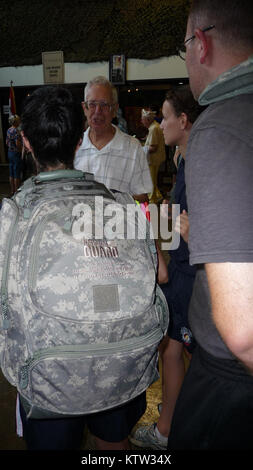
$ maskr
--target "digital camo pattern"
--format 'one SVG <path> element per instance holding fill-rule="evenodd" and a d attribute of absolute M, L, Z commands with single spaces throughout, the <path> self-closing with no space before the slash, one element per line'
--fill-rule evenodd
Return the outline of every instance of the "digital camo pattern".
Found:
<path fill-rule="evenodd" d="M 247 60 L 236 65 L 235 66 L 219 75 L 216 80 L 215 80 L 204 89 L 198 100 L 200 105 L 208 105 L 225 99 L 232 98 L 241 94 L 253 94 L 253 54 Z"/>
<path fill-rule="evenodd" d="M 18 253 L 19 237 L 19 232 L 15 229 L 18 225 L 21 229 L 22 221 L 17 225 L 18 209 L 13 200 L 5 199 L 3 201 L 2 208 L 0 212 L 0 273 L 1 285 L 0 318 L 0 344 L 1 366 L 6 377 L 12 385 L 16 385 L 17 381 L 18 367 L 20 358 L 25 356 L 26 350 L 26 345 L 23 327 L 23 321 L 22 316 L 17 314 L 20 310 L 22 303 L 22 296 L 17 284 L 16 267 L 16 261 Z M 4 288 L 4 267 L 8 264 L 8 282 L 7 287 L 12 286 L 9 291 Z M 9 262 L 7 263 L 8 259 L 8 255 L 10 255 Z M 13 241 L 13 249 L 11 247 Z"/>
<path fill-rule="evenodd" d="M 103 186 L 97 184 L 84 195 L 83 184 L 73 182 L 73 188 L 62 182 L 40 185 L 38 190 L 29 185 L 18 193 L 15 201 L 5 201 L 1 213 L 0 270 L 4 267 L 8 256 L 8 276 L 5 284 L 3 276 L 1 293 L 7 292 L 8 300 L 7 320 L 3 321 L 3 311 L 2 306 L 1 351 L 1 366 L 6 377 L 19 391 L 32 406 L 54 413 L 67 414 L 83 414 L 107 409 L 125 402 L 141 393 L 157 378 L 157 346 L 167 328 L 168 320 L 168 306 L 156 282 L 156 258 L 145 239 L 128 239 L 87 238 L 87 225 L 83 219 L 84 211 L 75 212 L 77 206 L 85 203 L 91 208 L 93 216 L 92 225 L 98 223 L 99 218 L 94 218 L 95 204 L 95 195 L 103 193 Z M 126 211 L 126 205 L 105 196 L 102 201 L 103 210 L 113 202 L 120 209 Z M 143 224 L 143 234 L 148 223 L 142 213 L 138 224 Z M 79 224 L 83 236 L 77 236 L 73 224 Z M 131 224 L 137 223 L 138 216 L 131 218 Z M 153 240 L 149 240 L 150 245 L 154 244 Z"/>
<path fill-rule="evenodd" d="M 157 343 L 150 349 L 149 345 L 145 349 L 141 348 L 121 354 L 119 353 L 96 356 L 91 353 L 72 355 L 59 356 L 38 360 L 35 365 L 30 364 L 29 375 L 30 385 L 22 391 L 24 397 L 43 410 L 46 409 L 56 414 L 76 414 L 93 413 L 120 405 L 132 399 L 144 391 L 148 385 L 158 378 L 157 363 Z"/>

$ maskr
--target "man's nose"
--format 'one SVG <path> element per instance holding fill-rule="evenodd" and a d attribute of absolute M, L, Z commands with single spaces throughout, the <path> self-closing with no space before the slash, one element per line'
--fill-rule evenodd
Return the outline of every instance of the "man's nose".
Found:
<path fill-rule="evenodd" d="M 99 114 L 102 110 L 102 107 L 100 103 L 98 102 L 99 103 L 95 103 L 95 112 L 99 112 Z"/>

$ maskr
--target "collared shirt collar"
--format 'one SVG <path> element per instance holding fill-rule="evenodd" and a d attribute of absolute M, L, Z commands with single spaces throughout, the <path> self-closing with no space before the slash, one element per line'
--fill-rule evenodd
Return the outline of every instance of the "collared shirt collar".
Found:
<path fill-rule="evenodd" d="M 235 66 L 234 67 L 218 76 L 216 80 L 209 84 L 201 94 L 199 97 L 198 101 L 200 105 L 207 105 L 243 94 L 253 94 L 253 54 L 247 60 Z"/>
<path fill-rule="evenodd" d="M 121 132 L 118 128 L 118 127 L 112 124 L 112 125 L 116 130 L 115 134 L 111 140 L 106 146 L 101 149 L 101 151 L 109 145 L 110 145 L 113 140 L 113 145 L 114 149 L 121 149 L 122 147 L 122 140 L 120 137 Z M 90 127 L 88 127 L 84 134 L 83 140 L 81 148 L 84 150 L 86 149 L 93 148 L 94 146 L 91 141 L 89 137 L 89 135 Z"/>

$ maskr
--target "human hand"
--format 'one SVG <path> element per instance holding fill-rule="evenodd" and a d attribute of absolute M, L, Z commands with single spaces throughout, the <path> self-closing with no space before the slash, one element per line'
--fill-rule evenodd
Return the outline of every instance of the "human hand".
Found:
<path fill-rule="evenodd" d="M 189 235 L 189 221 L 188 214 L 184 209 L 183 211 L 176 219 L 175 227 L 175 231 L 180 234 L 186 243 L 188 243 Z"/>
<path fill-rule="evenodd" d="M 171 217 L 172 209 L 170 205 L 170 201 L 166 199 L 165 198 L 162 202 L 162 204 L 160 206 L 160 212 L 162 217 L 167 219 L 171 219 Z"/>
<path fill-rule="evenodd" d="M 173 159 L 174 163 L 177 169 L 177 161 L 180 154 L 180 151 L 178 147 L 177 146 L 173 157 Z"/>

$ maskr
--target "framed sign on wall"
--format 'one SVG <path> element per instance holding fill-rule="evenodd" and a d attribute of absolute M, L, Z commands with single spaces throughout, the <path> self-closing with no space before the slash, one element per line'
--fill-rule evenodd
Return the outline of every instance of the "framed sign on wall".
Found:
<path fill-rule="evenodd" d="M 42 52 L 42 59 L 43 69 L 44 83 L 46 84 L 53 84 L 53 83 L 57 84 L 64 83 L 64 60 L 63 51 L 52 51 L 48 52 Z"/>
<path fill-rule="evenodd" d="M 110 56 L 109 67 L 109 78 L 112 83 L 116 85 L 119 84 L 125 84 L 126 78 L 126 68 L 125 55 L 112 55 Z"/>

